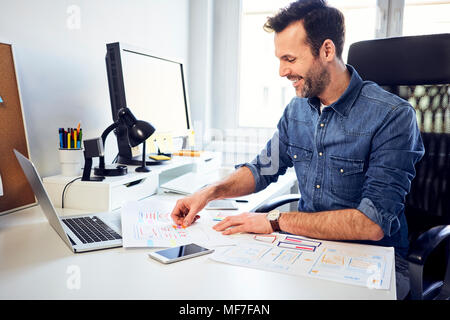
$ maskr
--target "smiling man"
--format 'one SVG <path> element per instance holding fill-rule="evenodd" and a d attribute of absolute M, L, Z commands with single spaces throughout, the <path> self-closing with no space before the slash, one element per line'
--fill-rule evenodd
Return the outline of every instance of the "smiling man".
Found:
<path fill-rule="evenodd" d="M 397 298 L 404 298 L 409 290 L 408 270 L 405 259 L 408 249 L 408 231 L 404 214 L 404 200 L 415 174 L 414 164 L 422 157 L 424 150 L 414 110 L 407 102 L 385 91 L 373 82 L 363 81 L 353 67 L 344 63 L 342 57 L 345 34 L 344 19 L 342 13 L 321 0 L 299 0 L 278 12 L 275 16 L 268 19 L 264 27 L 266 31 L 274 32 L 275 54 L 280 64 L 279 75 L 291 80 L 297 96 L 288 104 L 277 126 L 277 130 L 262 152 L 251 162 L 240 165 L 234 173 L 226 179 L 178 201 L 172 213 L 172 218 L 176 223 L 188 226 L 198 218 L 197 213 L 211 200 L 245 195 L 262 190 L 293 166 L 297 175 L 301 196 L 297 212 L 245 213 L 227 218 L 213 227 L 227 235 L 239 232 L 264 233 L 281 231 L 319 239 L 338 240 L 350 240 L 377 245 L 395 247 L 396 256 Z"/>

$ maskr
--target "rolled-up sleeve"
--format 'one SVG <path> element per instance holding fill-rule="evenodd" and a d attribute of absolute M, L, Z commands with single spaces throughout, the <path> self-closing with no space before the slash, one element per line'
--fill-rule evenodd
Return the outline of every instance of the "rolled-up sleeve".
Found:
<path fill-rule="evenodd" d="M 382 125 L 373 137 L 368 169 L 363 187 L 362 199 L 357 209 L 381 227 L 386 236 L 393 236 L 400 228 L 399 216 L 404 211 L 404 201 L 407 194 L 410 190 L 411 182 L 415 175 L 415 165 L 424 154 L 423 144 L 417 124 L 415 112 L 411 106 L 405 103 L 394 108 L 386 117 Z"/>
<path fill-rule="evenodd" d="M 236 169 L 243 166 L 248 167 L 252 172 L 255 182 L 255 188 L 254 192 L 258 192 L 266 188 L 270 184 L 277 181 L 279 176 L 284 174 L 288 167 L 292 167 L 293 164 L 287 152 L 288 147 L 287 140 L 287 126 L 286 109 L 277 126 L 277 129 L 272 138 L 267 143 L 265 147 L 255 159 L 248 163 L 245 163 L 235 166 Z"/>

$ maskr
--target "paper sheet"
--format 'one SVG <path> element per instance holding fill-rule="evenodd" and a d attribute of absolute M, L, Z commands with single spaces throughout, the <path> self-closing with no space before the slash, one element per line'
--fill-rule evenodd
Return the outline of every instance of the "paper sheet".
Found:
<path fill-rule="evenodd" d="M 253 236 L 253 241 L 249 240 L 243 241 L 236 246 L 217 249 L 210 258 L 216 261 L 236 265 L 295 275 L 312 277 L 335 281 L 343 283 L 379 289 L 389 289 L 394 259 L 394 252 L 393 248 L 326 241 L 322 241 L 295 236 L 276 235 L 268 236 Z"/>
<path fill-rule="evenodd" d="M 207 222 L 211 219 L 200 219 L 192 225 L 186 228 L 180 226 L 176 226 L 170 216 L 175 203 L 152 199 L 147 200 L 128 202 L 121 208 L 122 229 L 123 247 L 172 247 L 191 243 L 195 243 L 209 248 L 224 245 L 230 245 L 235 243 L 230 237 L 224 236 L 220 233 L 212 229 L 212 224 Z"/>

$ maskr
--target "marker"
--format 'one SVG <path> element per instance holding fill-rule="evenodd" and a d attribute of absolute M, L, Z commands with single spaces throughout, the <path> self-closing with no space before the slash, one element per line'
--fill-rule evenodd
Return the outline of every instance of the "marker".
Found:
<path fill-rule="evenodd" d="M 82 128 L 80 128 L 79 136 L 78 139 L 80 144 L 80 148 L 81 148 L 82 134 Z"/>
<path fill-rule="evenodd" d="M 70 149 L 71 147 L 71 133 L 69 130 L 67 133 L 67 148 Z"/>
<path fill-rule="evenodd" d="M 64 146 L 63 139 L 64 137 L 63 130 L 64 132 L 63 128 L 59 128 L 59 135 L 60 147 L 61 149 L 65 147 Z"/>
<path fill-rule="evenodd" d="M 74 140 L 74 148 L 78 148 L 77 138 L 78 134 L 78 130 L 77 132 L 78 129 L 73 132 Z"/>

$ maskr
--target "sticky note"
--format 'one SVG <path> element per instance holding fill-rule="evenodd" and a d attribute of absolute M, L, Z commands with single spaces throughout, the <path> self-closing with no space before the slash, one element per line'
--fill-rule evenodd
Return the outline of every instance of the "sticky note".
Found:
<path fill-rule="evenodd" d="M 0 103 L 3 103 L 3 100 L 1 96 L 0 97 Z"/>
<path fill-rule="evenodd" d="M 167 156 L 161 155 L 151 155 L 148 157 L 154 160 L 159 161 L 170 160 L 171 158 Z"/>

